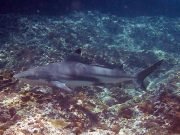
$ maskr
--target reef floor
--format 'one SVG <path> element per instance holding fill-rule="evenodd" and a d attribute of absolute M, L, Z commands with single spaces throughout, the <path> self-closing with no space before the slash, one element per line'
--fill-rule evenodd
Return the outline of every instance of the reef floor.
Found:
<path fill-rule="evenodd" d="M 160 16 L 154 17 L 133 17 L 135 18 L 120 17 L 108 14 L 103 14 L 92 10 L 87 12 L 77 12 L 64 16 L 51 16 L 0 15 L 0 114 L 0 135 L 92 135 L 180 135 L 180 58 L 179 54 L 180 50 L 180 40 L 179 36 L 180 26 L 180 18 L 172 18 Z M 78 48 L 82 48 L 82 57 L 88 59 L 89 62 L 112 66 L 123 70 L 130 74 L 134 74 L 153 63 L 162 59 L 166 60 L 161 67 L 146 79 L 147 91 L 137 91 L 131 83 L 124 83 L 118 86 L 104 87 L 96 87 L 98 86 L 76 88 L 74 93 L 70 94 L 66 94 L 61 91 L 47 87 L 30 85 L 14 79 L 12 75 L 31 67 L 38 66 L 53 62 L 60 62 L 68 55 L 72 53 Z"/>

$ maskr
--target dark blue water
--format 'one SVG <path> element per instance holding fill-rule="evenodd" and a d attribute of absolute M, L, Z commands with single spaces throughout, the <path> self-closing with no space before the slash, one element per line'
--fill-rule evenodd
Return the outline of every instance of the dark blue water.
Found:
<path fill-rule="evenodd" d="M 0 13 L 7 13 L 34 14 L 38 13 L 39 14 L 53 14 L 51 15 L 68 13 L 74 10 L 96 10 L 101 11 L 106 13 L 110 13 L 117 14 L 123 16 L 128 16 L 147 15 L 151 15 L 155 16 L 156 15 L 175 16 L 179 16 L 180 14 L 180 0 L 135 0 L 137 1 L 131 0 L 88 0 L 90 1 L 84 0 L 32 0 L 15 0 L 17 1 L 9 0 L 1 0 L 0 3 Z"/>

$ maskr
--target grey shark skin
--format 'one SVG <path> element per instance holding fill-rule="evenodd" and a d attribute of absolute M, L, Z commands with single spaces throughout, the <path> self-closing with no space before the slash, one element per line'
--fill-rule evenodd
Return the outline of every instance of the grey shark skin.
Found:
<path fill-rule="evenodd" d="M 131 81 L 135 82 L 137 86 L 143 89 L 145 89 L 144 83 L 143 82 L 145 78 L 160 66 L 163 60 L 161 60 L 156 63 L 140 72 L 133 76 L 127 74 L 119 70 L 115 69 L 111 69 L 100 66 L 90 65 L 74 61 L 65 61 L 58 63 L 52 63 L 47 65 L 29 69 L 28 70 L 14 75 L 14 78 L 30 82 L 34 82 L 38 84 L 39 85 L 43 85 L 54 86 L 64 90 L 68 92 L 72 92 L 72 88 L 82 86 L 98 85 L 109 84 L 115 84 L 126 81 Z"/>

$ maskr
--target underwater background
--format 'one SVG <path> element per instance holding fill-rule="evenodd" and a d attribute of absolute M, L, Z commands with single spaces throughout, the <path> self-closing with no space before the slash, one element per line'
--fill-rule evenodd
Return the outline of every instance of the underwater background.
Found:
<path fill-rule="evenodd" d="M 180 0 L 93 0 L 38 0 L 1 0 L 0 3 L 0 135 L 102 135 L 180 135 L 180 39 Z M 12 77 L 13 75 L 32 67 L 40 66 L 55 62 L 61 62 L 70 54 L 80 48 L 82 51 L 82 58 L 87 59 L 89 63 L 101 64 L 120 69 L 129 74 L 135 74 L 145 68 L 160 60 L 164 60 L 163 64 L 145 80 L 147 90 L 136 90 L 132 83 L 124 83 L 118 85 L 99 87 L 95 86 L 87 87 L 79 87 L 75 89 L 74 93 L 65 94 L 60 90 L 54 90 L 52 87 L 36 86 L 21 82 Z"/>

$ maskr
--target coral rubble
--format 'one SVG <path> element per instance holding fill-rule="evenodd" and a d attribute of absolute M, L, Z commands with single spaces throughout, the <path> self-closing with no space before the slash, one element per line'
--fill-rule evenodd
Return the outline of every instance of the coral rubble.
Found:
<path fill-rule="evenodd" d="M 43 16 L 27 16 L 19 15 L 15 16 L 7 15 L 0 15 L 0 23 L 8 21 L 9 25 L 0 28 L 3 32 L 0 41 L 0 70 L 0 134 L 5 135 L 28 135 L 32 134 L 37 135 L 96 135 L 96 134 L 105 135 L 109 134 L 116 135 L 159 135 L 180 134 L 180 109 L 179 105 L 180 101 L 180 71 L 179 66 L 180 62 L 179 55 L 179 42 L 178 31 L 180 31 L 179 18 L 157 17 L 139 17 L 129 18 L 121 17 L 88 11 L 89 12 L 77 12 L 64 16 L 53 16 L 49 17 Z M 114 86 L 98 87 L 86 87 L 76 88 L 74 93 L 66 94 L 59 90 L 47 87 L 39 86 L 33 86 L 16 80 L 12 77 L 14 72 L 18 72 L 30 67 L 47 64 L 47 63 L 60 61 L 79 48 L 82 48 L 82 58 L 84 58 L 90 63 L 103 65 L 124 70 L 130 74 L 134 74 L 155 61 L 161 59 L 165 59 L 164 65 L 146 80 L 147 87 L 146 91 L 139 91 L 135 89 L 133 85 L 127 82 Z"/>

